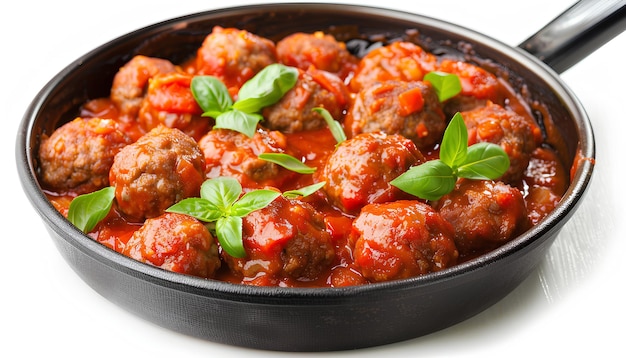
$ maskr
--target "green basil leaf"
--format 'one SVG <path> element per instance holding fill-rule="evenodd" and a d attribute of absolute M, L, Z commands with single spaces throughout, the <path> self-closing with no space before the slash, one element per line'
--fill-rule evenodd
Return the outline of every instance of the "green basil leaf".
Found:
<path fill-rule="evenodd" d="M 239 198 L 242 192 L 242 186 L 237 179 L 230 177 L 219 177 L 207 180 L 201 185 L 201 198 L 207 200 L 212 204 L 222 213 L 227 213 L 230 208 Z"/>
<path fill-rule="evenodd" d="M 218 78 L 211 76 L 194 76 L 191 82 L 191 92 L 198 104 L 204 112 L 203 115 L 215 118 L 220 114 L 227 111 L 232 105 L 232 99 L 227 88 Z"/>
<path fill-rule="evenodd" d="M 188 215 L 205 222 L 213 222 L 220 218 L 223 214 L 217 206 L 208 200 L 199 198 L 186 198 L 169 207 L 166 211 L 169 212 L 184 214 Z"/>
<path fill-rule="evenodd" d="M 296 158 L 287 154 L 283 153 L 262 153 L 257 157 L 263 160 L 271 162 L 279 165 L 291 171 L 302 174 L 311 174 L 316 171 L 316 167 L 310 167 L 306 165 L 302 162 Z"/>
<path fill-rule="evenodd" d="M 228 216 L 226 217 L 222 217 L 217 220 L 215 229 L 217 238 L 224 251 L 230 255 L 237 258 L 241 258 L 247 256 L 243 245 L 242 218 L 237 216 Z"/>
<path fill-rule="evenodd" d="M 446 164 L 452 168 L 455 168 L 462 164 L 465 160 L 467 155 L 468 141 L 468 136 L 467 129 L 462 116 L 458 111 L 453 117 L 447 127 L 444 133 L 440 148 L 440 159 Z"/>
<path fill-rule="evenodd" d="M 304 197 L 308 196 L 312 194 L 323 187 L 326 183 L 324 180 L 323 182 L 321 182 L 304 187 L 298 189 L 286 191 L 282 194 L 285 198 L 291 199 L 295 199 L 300 197 Z"/>
<path fill-rule="evenodd" d="M 412 195 L 428 200 L 437 200 L 442 196 L 452 191 L 456 183 L 457 178 L 454 174 L 451 168 L 440 160 L 432 160 L 411 168 L 407 171 L 390 182 L 390 184 Z"/>
<path fill-rule="evenodd" d="M 233 130 L 241 133 L 251 138 L 253 137 L 257 128 L 257 124 L 264 118 L 260 115 L 256 114 L 251 114 L 238 110 L 230 110 L 221 114 L 215 118 L 216 122 L 213 128 L 219 128 Z"/>
<path fill-rule="evenodd" d="M 115 187 L 107 187 L 91 193 L 78 196 L 71 201 L 67 217 L 69 221 L 79 229 L 85 233 L 87 233 L 94 229 L 97 224 L 108 215 L 115 197 Z"/>
<path fill-rule="evenodd" d="M 481 180 L 492 179 L 496 179 L 502 176 L 508 169 L 510 165 L 510 160 L 506 152 L 498 145 L 492 143 L 483 142 L 472 145 L 468 149 L 467 156 L 464 164 L 458 167 L 457 171 L 457 175 L 464 178 Z"/>
<path fill-rule="evenodd" d="M 245 194 L 235 203 L 233 205 L 230 211 L 230 215 L 243 217 L 256 210 L 264 208 L 276 199 L 280 194 L 280 192 L 264 189 L 260 189 L 252 191 Z"/>
<path fill-rule="evenodd" d="M 238 93 L 238 99 L 232 107 L 247 113 L 257 113 L 263 108 L 271 105 L 279 101 L 296 83 L 300 72 L 295 68 L 276 63 L 267 66 L 241 87 Z"/>
<path fill-rule="evenodd" d="M 325 120 L 334 138 L 338 144 L 346 140 L 347 138 L 345 133 L 340 123 L 334 119 L 330 113 L 325 108 L 317 107 L 312 109 L 321 115 Z"/>
<path fill-rule="evenodd" d="M 456 75 L 443 72 L 434 71 L 427 73 L 424 77 L 424 81 L 430 82 L 434 89 L 437 95 L 440 102 L 443 102 L 461 93 L 462 89 L 461 83 L 459 77 Z"/>

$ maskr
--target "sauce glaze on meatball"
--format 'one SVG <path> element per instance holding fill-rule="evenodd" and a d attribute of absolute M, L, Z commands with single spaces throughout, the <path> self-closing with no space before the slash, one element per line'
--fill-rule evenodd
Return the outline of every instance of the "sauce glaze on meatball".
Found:
<path fill-rule="evenodd" d="M 364 207 L 359 215 L 355 220 L 350 238 L 354 248 L 354 262 L 361 270 L 363 276 L 373 282 L 378 282 L 411 277 L 442 270 L 456 264 L 458 256 L 454 241 L 454 228 L 445 220 L 430 206 L 419 201 L 405 200 L 400 200 L 394 202 L 378 204 L 371 204 Z"/>
<path fill-rule="evenodd" d="M 275 42 L 244 30 L 233 28 L 223 28 L 217 25 L 213 30 L 204 40 L 202 46 L 197 50 L 196 69 L 196 75 L 212 75 L 222 80 L 233 96 L 237 94 L 241 86 L 264 68 L 269 65 L 277 62 Z"/>
<path fill-rule="evenodd" d="M 341 209 L 353 214 L 358 212 L 363 206 L 372 203 L 385 202 L 404 198 L 407 194 L 388 183 L 413 166 L 425 161 L 424 157 L 413 142 L 399 135 L 389 135 L 382 133 L 363 133 L 341 143 L 330 156 L 318 175 L 318 181 L 325 181 L 326 185 L 322 189 L 331 203 Z"/>
<path fill-rule="evenodd" d="M 221 265 L 216 242 L 211 234 L 204 224 L 191 216 L 167 212 L 157 217 L 147 219 L 143 225 L 134 233 L 125 246 L 122 253 L 139 261 L 153 265 L 170 271 L 207 278 L 212 278 Z"/>
<path fill-rule="evenodd" d="M 296 67 L 306 71 L 312 66 L 317 69 L 333 73 L 343 80 L 356 70 L 358 59 L 347 50 L 345 43 L 337 41 L 333 35 L 319 31 L 311 34 L 299 32 L 287 36 L 276 43 L 276 48 L 278 61 L 286 65 Z"/>
<path fill-rule="evenodd" d="M 454 237 L 456 245 L 461 255 L 472 255 L 490 250 L 507 242 L 528 228 L 528 223 L 527 211 L 523 196 L 518 189 L 498 181 L 484 180 L 465 180 L 461 179 L 457 184 L 454 190 L 432 205 L 454 228 L 455 232 Z"/>
<path fill-rule="evenodd" d="M 325 229 L 323 216 L 308 203 L 289 199 L 280 196 L 268 206 L 251 213 L 243 218 L 243 241 L 247 256 L 243 258 L 235 258 L 223 252 L 222 257 L 232 271 L 242 276 L 244 280 L 257 280 L 261 281 L 274 277 L 307 281 L 316 279 L 323 272 L 329 268 L 335 257 L 334 246 L 330 235 Z"/>

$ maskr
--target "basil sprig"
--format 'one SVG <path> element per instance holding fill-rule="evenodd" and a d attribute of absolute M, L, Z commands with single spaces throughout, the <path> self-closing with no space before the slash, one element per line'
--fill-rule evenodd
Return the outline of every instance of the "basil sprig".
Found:
<path fill-rule="evenodd" d="M 282 194 L 274 190 L 260 189 L 251 191 L 241 196 L 242 190 L 241 184 L 235 178 L 225 177 L 218 177 L 204 182 L 201 187 L 200 198 L 187 198 L 169 207 L 166 211 L 185 214 L 205 222 L 215 222 L 214 232 L 222 248 L 231 256 L 240 258 L 246 255 L 243 245 L 242 232 L 242 218 L 252 212 L 264 208 Z"/>
<path fill-rule="evenodd" d="M 263 153 L 259 155 L 258 154 L 258 158 L 266 161 L 274 163 L 283 167 L 291 171 L 301 174 L 311 174 L 316 171 L 316 167 L 310 167 L 305 164 L 301 161 L 294 157 L 285 153 Z"/>
<path fill-rule="evenodd" d="M 457 75 L 443 72 L 435 71 L 427 73 L 424 77 L 424 81 L 430 82 L 436 93 L 440 102 L 443 102 L 450 98 L 454 97 L 462 91 L 461 81 Z"/>
<path fill-rule="evenodd" d="M 346 140 L 346 135 L 341 125 L 338 121 L 334 119 L 328 110 L 322 107 L 316 107 L 312 109 L 312 110 L 319 114 L 323 117 L 327 124 L 331 133 L 338 144 Z"/>
<path fill-rule="evenodd" d="M 85 233 L 87 233 L 94 229 L 97 224 L 107 216 L 112 206 L 113 200 L 115 196 L 115 187 L 107 187 L 94 192 L 78 196 L 71 201 L 68 212 L 67 218 L 72 224 Z"/>
<path fill-rule="evenodd" d="M 257 125 L 263 118 L 259 112 L 264 108 L 277 102 L 296 84 L 299 73 L 296 68 L 278 64 L 272 64 L 267 66 L 248 81 L 239 89 L 237 101 L 233 102 L 228 90 L 224 84 L 217 78 L 212 76 L 195 76 L 191 82 L 191 92 L 199 106 L 204 111 L 202 115 L 214 118 L 216 122 L 214 128 L 220 128 L 234 130 L 244 134 L 250 138 L 254 135 Z"/>
<path fill-rule="evenodd" d="M 390 182 L 390 184 L 412 195 L 428 200 L 437 200 L 454 189 L 457 179 L 462 178 L 481 180 L 495 179 L 501 176 L 508 170 L 511 163 L 507 154 L 499 145 L 483 142 L 474 144 L 468 147 L 468 136 L 467 129 L 461 114 L 457 112 L 446 128 L 440 148 L 440 155 L 439 159 L 432 160 L 411 168 Z"/>

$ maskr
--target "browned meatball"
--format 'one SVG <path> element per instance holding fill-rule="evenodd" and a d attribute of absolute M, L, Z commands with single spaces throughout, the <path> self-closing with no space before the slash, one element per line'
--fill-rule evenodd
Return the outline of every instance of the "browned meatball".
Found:
<path fill-rule="evenodd" d="M 141 220 L 161 215 L 168 207 L 185 198 L 199 195 L 200 187 L 204 179 L 204 157 L 196 142 L 178 129 L 172 129 L 164 126 L 160 126 L 150 131 L 136 142 L 123 148 L 116 156 L 110 172 L 110 182 L 115 188 L 115 195 L 118 208 L 129 218 L 135 220 Z"/>
<path fill-rule="evenodd" d="M 270 280 L 281 280 L 285 278 L 309 281 L 317 278 L 323 272 L 329 268 L 335 257 L 334 247 L 330 234 L 326 231 L 322 214 L 307 203 L 288 199 L 280 196 L 268 206 L 251 213 L 243 218 L 243 242 L 247 256 L 243 258 L 234 258 L 225 253 L 221 255 L 232 271 L 248 280 L 263 276 Z"/>
<path fill-rule="evenodd" d="M 212 75 L 222 80 L 231 93 L 235 95 L 243 84 L 267 66 L 277 62 L 275 44 L 270 40 L 251 33 L 247 31 L 233 28 L 224 28 L 216 26 L 203 42 L 197 53 L 196 70 L 198 75 Z"/>
<path fill-rule="evenodd" d="M 141 55 L 137 55 L 119 69 L 114 78 L 111 90 L 111 99 L 119 108 L 122 114 L 127 115 L 134 119 L 138 113 L 150 79 L 158 74 L 172 73 L 176 71 L 176 67 L 168 60 L 145 56 Z"/>
<path fill-rule="evenodd" d="M 354 76 L 350 82 L 350 87 L 352 91 L 356 92 L 369 87 L 379 82 L 383 82 L 391 80 L 406 81 L 421 81 L 428 72 L 435 70 L 437 58 L 434 55 L 426 51 L 419 46 L 409 42 L 405 42 L 399 41 L 373 50 L 363 57 L 360 62 Z"/>
<path fill-rule="evenodd" d="M 533 152 L 531 156 L 530 161 L 523 178 L 524 182 L 527 187 L 527 194 L 525 198 L 529 219 L 534 226 L 547 215 L 552 212 L 561 199 L 567 189 L 569 183 L 566 166 L 562 162 L 554 149 L 547 147 L 538 147 Z"/>
<path fill-rule="evenodd" d="M 294 33 L 284 38 L 276 43 L 276 48 L 278 61 L 286 65 L 295 67 L 305 70 L 312 66 L 320 70 L 331 72 L 344 79 L 356 70 L 358 59 L 347 50 L 345 43 L 337 41 L 333 35 L 327 34 L 319 31 L 311 34 L 307 33 Z"/>
<path fill-rule="evenodd" d="M 226 129 L 214 129 L 209 132 L 199 141 L 199 145 L 204 155 L 206 166 L 206 177 L 210 179 L 222 176 L 227 176 L 236 178 L 244 188 L 261 188 L 265 186 L 281 187 L 283 183 L 293 178 L 294 174 L 276 164 L 257 158 L 261 153 L 285 153 L 287 144 L 285 136 L 281 133 L 276 131 L 257 130 L 252 138 L 238 132 Z"/>
<path fill-rule="evenodd" d="M 310 69 L 306 71 L 300 71 L 299 77 L 294 87 L 284 95 L 280 101 L 273 105 L 264 109 L 263 113 L 265 120 L 261 123 L 268 128 L 285 132 L 294 132 L 321 129 L 327 125 L 323 117 L 312 109 L 316 107 L 323 107 L 332 115 L 335 120 L 342 120 L 348 105 L 349 94 L 344 84 L 336 75 L 320 70 Z"/>
<path fill-rule="evenodd" d="M 221 265 L 216 243 L 213 237 L 204 224 L 193 217 L 181 214 L 167 212 L 159 216 L 146 220 L 142 227 L 135 231 L 124 248 L 122 253 L 132 258 L 170 271 L 207 278 L 212 278 Z"/>
<path fill-rule="evenodd" d="M 43 137 L 39 150 L 39 156 L 42 182 L 50 189 L 78 194 L 88 193 L 109 186 L 109 171 L 113 163 L 114 156 L 125 146 L 131 143 L 131 139 L 120 130 L 116 121 L 108 119 L 96 118 L 87 119 L 77 118 L 55 130 L 50 137 Z"/>
<path fill-rule="evenodd" d="M 413 142 L 399 135 L 389 135 L 382 133 L 364 133 L 342 142 L 330 156 L 322 169 L 316 174 L 318 181 L 325 181 L 326 185 L 322 189 L 331 204 L 349 213 L 356 213 L 366 204 L 391 201 L 406 197 L 407 194 L 388 183 L 413 166 L 425 162 L 424 158 Z"/>
<path fill-rule="evenodd" d="M 348 136 L 353 136 L 362 133 L 382 131 L 388 134 L 400 134 L 414 142 L 419 149 L 426 149 L 440 141 L 447 124 L 441 105 L 435 92 L 429 84 L 422 82 L 410 82 L 389 81 L 378 83 L 359 92 L 356 97 L 345 118 L 345 125 Z"/>
<path fill-rule="evenodd" d="M 453 191 L 434 203 L 433 207 L 440 212 L 441 216 L 453 225 L 455 232 L 454 238 L 460 254 L 464 256 L 480 254 L 493 249 L 507 242 L 528 228 L 527 212 L 523 196 L 518 189 L 498 181 L 460 180 Z"/>
<path fill-rule="evenodd" d="M 486 106 L 471 111 L 461 112 L 468 131 L 468 145 L 480 142 L 488 142 L 500 145 L 507 154 L 510 160 L 510 167 L 500 179 L 506 183 L 517 185 L 523 176 L 533 150 L 541 143 L 541 132 L 538 126 L 515 112 L 506 109 L 496 104 L 489 102 Z"/>
<path fill-rule="evenodd" d="M 392 202 L 379 204 L 372 204 L 365 206 L 354 222 L 350 239 L 354 246 L 354 262 L 361 270 L 364 277 L 371 281 L 376 282 L 386 281 L 411 277 L 442 270 L 456 264 L 458 255 L 453 238 L 454 232 L 452 227 L 433 209 L 428 205 L 418 201 L 406 200 Z"/>
<path fill-rule="evenodd" d="M 171 128 L 177 128 L 197 140 L 210 129 L 210 119 L 206 117 L 201 117 L 202 110 L 197 103 L 191 91 L 190 87 L 193 76 L 188 74 L 178 73 L 170 73 L 172 74 L 158 75 L 154 76 L 150 81 L 144 100 L 142 102 L 138 117 L 138 121 L 145 130 L 150 130 L 160 125 L 164 125 Z"/>

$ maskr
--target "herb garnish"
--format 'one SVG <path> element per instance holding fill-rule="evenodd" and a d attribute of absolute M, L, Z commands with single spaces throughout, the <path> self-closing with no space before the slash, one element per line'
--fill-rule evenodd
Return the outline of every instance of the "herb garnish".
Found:
<path fill-rule="evenodd" d="M 239 89 L 237 101 L 233 102 L 227 88 L 218 78 L 211 76 L 195 76 L 191 82 L 191 91 L 196 101 L 203 111 L 202 115 L 214 118 L 216 123 L 213 128 L 220 128 L 234 130 L 244 134 L 250 138 L 254 135 L 257 125 L 263 118 L 259 112 L 264 108 L 277 102 L 296 84 L 299 73 L 296 68 L 278 64 L 272 64 L 267 66 L 248 81 Z"/>
<path fill-rule="evenodd" d="M 430 82 L 436 93 L 440 102 L 443 102 L 450 98 L 454 97 L 462 91 L 462 88 L 460 80 L 457 75 L 443 72 L 435 71 L 427 73 L 424 77 L 424 81 Z"/>
<path fill-rule="evenodd" d="M 305 164 L 296 158 L 290 155 L 283 153 L 263 153 L 257 156 L 259 157 L 257 158 L 277 164 L 291 171 L 301 174 L 311 174 L 316 171 L 316 167 L 310 167 Z"/>
<path fill-rule="evenodd" d="M 242 186 L 236 179 L 228 177 L 218 177 L 204 182 L 201 187 L 200 198 L 187 198 L 169 207 L 166 211 L 185 214 L 205 222 L 215 222 L 214 232 L 222 248 L 231 256 L 240 258 L 246 255 L 243 245 L 242 236 L 242 218 L 255 210 L 262 209 L 268 205 L 282 193 L 277 191 L 265 189 L 259 189 L 248 192 L 242 196 Z"/>
<path fill-rule="evenodd" d="M 327 124 L 331 133 L 338 144 L 346 140 L 346 135 L 341 125 L 338 121 L 334 119 L 328 110 L 322 107 L 318 107 L 311 109 L 318 113 L 323 117 Z"/>
<path fill-rule="evenodd" d="M 456 113 L 445 130 L 440 149 L 440 158 L 432 160 L 411 168 L 407 171 L 389 183 L 408 193 L 427 200 L 437 200 L 454 189 L 457 179 L 464 178 L 482 180 L 495 179 L 503 175 L 508 169 L 510 165 L 509 157 L 499 145 L 483 142 L 474 144 L 468 147 L 468 137 L 467 128 L 460 113 Z"/>
<path fill-rule="evenodd" d="M 67 218 L 71 222 L 79 229 L 85 233 L 89 232 L 94 229 L 99 222 L 106 217 L 110 210 L 115 196 L 115 187 L 107 187 L 94 192 L 78 196 L 70 202 Z"/>

